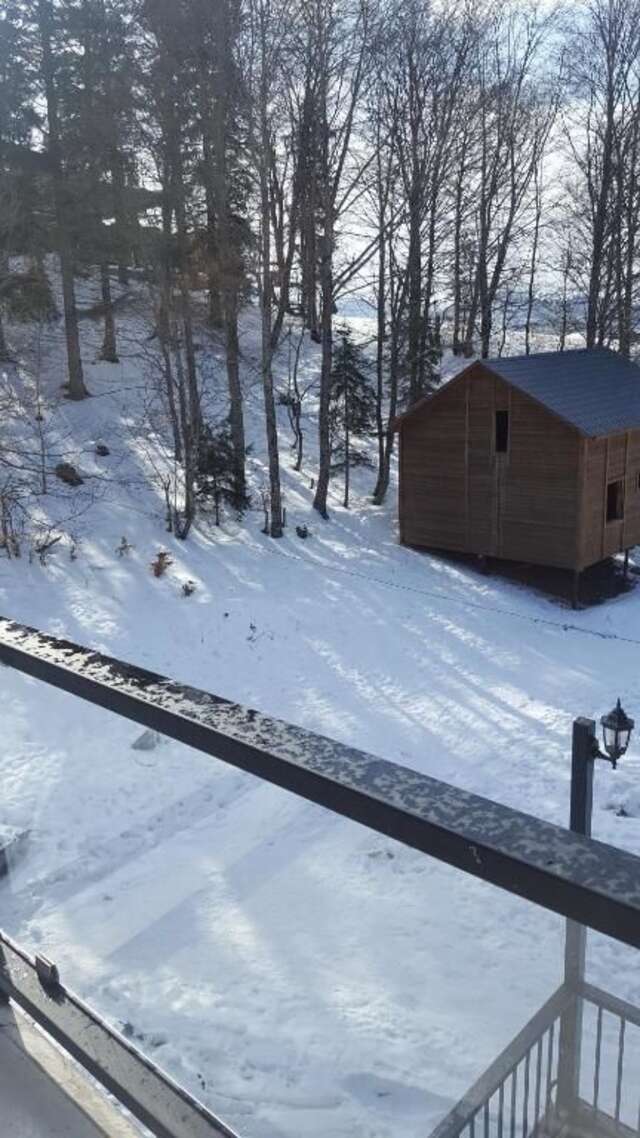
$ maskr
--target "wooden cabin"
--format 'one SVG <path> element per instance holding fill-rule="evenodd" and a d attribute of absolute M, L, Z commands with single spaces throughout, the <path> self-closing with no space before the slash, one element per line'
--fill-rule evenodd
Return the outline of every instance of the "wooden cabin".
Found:
<path fill-rule="evenodd" d="M 640 542 L 640 369 L 609 350 L 598 349 L 547 353 L 474 362 L 432 395 L 416 404 L 396 421 L 400 439 L 399 515 L 401 540 L 404 544 L 570 569 L 577 575 L 587 567 Z"/>

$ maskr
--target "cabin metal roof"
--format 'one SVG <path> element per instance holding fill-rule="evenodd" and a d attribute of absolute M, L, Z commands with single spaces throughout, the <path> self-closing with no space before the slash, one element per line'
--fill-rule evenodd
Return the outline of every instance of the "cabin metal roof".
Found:
<path fill-rule="evenodd" d="M 587 436 L 594 437 L 640 427 L 640 368 L 606 348 L 534 354 L 528 356 L 504 357 L 479 361 L 498 376 L 534 399 Z"/>

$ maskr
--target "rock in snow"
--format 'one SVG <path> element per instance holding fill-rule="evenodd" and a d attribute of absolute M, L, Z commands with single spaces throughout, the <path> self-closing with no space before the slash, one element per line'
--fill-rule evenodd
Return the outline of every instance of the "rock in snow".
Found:
<path fill-rule="evenodd" d="M 21 853 L 28 835 L 28 831 L 19 829 L 13 826 L 0 823 L 0 877 L 6 876 L 9 872 L 17 856 Z"/>
<path fill-rule="evenodd" d="M 150 751 L 155 749 L 162 740 L 161 734 L 151 729 L 147 729 L 132 743 L 132 749 L 144 751 Z"/>
<path fill-rule="evenodd" d="M 71 463 L 65 462 L 59 462 L 55 468 L 55 474 L 60 480 L 73 487 L 76 487 L 83 484 L 84 480 L 76 469 Z"/>

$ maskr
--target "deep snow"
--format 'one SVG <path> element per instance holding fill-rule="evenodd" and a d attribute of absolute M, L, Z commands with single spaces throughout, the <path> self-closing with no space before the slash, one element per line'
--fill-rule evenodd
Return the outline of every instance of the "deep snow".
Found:
<path fill-rule="evenodd" d="M 1 822 L 30 828 L 29 842 L 8 883 L 0 886 L 0 923 L 14 936 L 58 962 L 63 978 L 239 1131 L 254 1138 L 333 1135 L 337 1138 L 416 1138 L 425 1134 L 561 981 L 563 921 L 175 743 L 165 742 L 152 751 L 131 750 L 139 728 L 4 669 L 0 693 L 3 729 Z M 308 455 L 301 475 L 291 471 L 285 420 L 280 421 L 288 530 L 277 544 L 260 534 L 261 513 L 196 530 L 184 544 L 164 533 L 161 494 L 148 484 L 151 444 L 138 415 L 145 396 L 143 327 L 133 311 L 125 321 L 121 366 L 85 363 L 92 398 L 79 405 L 59 401 L 61 330 L 47 329 L 42 373 L 50 394 L 46 428 L 95 480 L 42 506 L 61 517 L 73 495 L 85 505 L 72 526 L 79 545 L 75 561 L 62 544 L 46 564 L 0 561 L 1 613 L 255 707 L 564 825 L 568 814 L 570 723 L 575 714 L 600 715 L 620 696 L 630 714 L 639 710 L 640 591 L 577 614 L 533 592 L 397 544 L 394 490 L 383 510 L 367 503 L 371 474 L 359 473 L 352 510 L 342 510 L 337 481 L 327 524 L 310 510 L 314 463 L 313 414 L 307 418 Z M 637 747 L 616 772 L 597 770 L 594 835 L 640 854 L 640 762 Z M 640 975 L 632 952 L 594 936 L 590 949 L 590 978 L 640 1004 Z M 259 389 L 252 359 L 257 325 L 249 313 L 243 339 L 253 488 L 265 482 Z M 174 559 L 168 574 L 156 581 L 148 566 L 161 547 Z M 92 456 L 96 438 L 110 446 L 108 458 Z M 303 366 L 311 377 L 318 359 L 310 346 Z M 313 530 L 307 542 L 294 535 L 301 521 Z M 133 548 L 121 558 L 115 552 L 123 534 Z M 187 578 L 197 585 L 190 598 L 180 592 Z"/>

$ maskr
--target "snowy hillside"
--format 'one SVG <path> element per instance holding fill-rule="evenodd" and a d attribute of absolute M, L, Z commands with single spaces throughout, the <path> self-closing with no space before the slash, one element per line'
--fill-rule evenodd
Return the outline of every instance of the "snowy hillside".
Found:
<path fill-rule="evenodd" d="M 254 1138 L 416 1138 L 424 1136 L 561 980 L 563 921 L 175 743 L 164 742 L 149 751 L 131 749 L 140 731 L 129 723 L 3 669 L 0 821 L 28 828 L 29 842 L 9 881 L 0 886 L 2 923 L 8 932 L 57 961 L 63 979 L 240 1132 Z M 280 419 L 287 530 L 279 543 L 262 535 L 260 508 L 221 526 L 199 525 L 184 544 L 164 531 L 162 494 L 153 477 L 157 455 L 139 411 L 146 397 L 144 332 L 133 300 L 121 318 L 121 365 L 84 363 L 92 398 L 77 404 L 59 401 L 63 336 L 57 325 L 43 332 L 40 367 L 48 435 L 72 454 L 86 482 L 42 499 L 43 517 L 72 518 L 73 543 L 61 541 L 44 564 L 27 558 L 0 561 L 1 613 L 86 644 L 563 824 L 568 816 L 570 724 L 576 714 L 601 715 L 619 695 L 630 714 L 640 714 L 640 591 L 577 614 L 533 592 L 398 545 L 394 488 L 383 510 L 368 504 L 372 472 L 359 471 L 351 510 L 342 509 L 336 480 L 327 524 L 311 510 L 315 447 L 313 407 L 307 408 L 304 470 L 292 471 L 286 418 Z M 617 772 L 597 770 L 594 835 L 640 854 L 640 751 L 634 747 Z M 257 508 L 265 475 L 260 389 L 252 355 L 258 327 L 250 311 L 243 324 L 244 381 L 252 448 L 249 471 Z M 630 951 L 593 937 L 590 976 L 639 1003 L 640 983 Z M 214 346 L 201 334 L 200 345 L 220 386 L 224 382 Z M 173 563 L 159 580 L 149 564 L 163 548 Z M 317 366 L 316 347 L 308 344 L 302 367 L 310 380 Z M 286 348 L 277 360 L 280 378 L 287 372 Z M 306 541 L 295 534 L 302 523 L 312 530 Z M 95 456 L 97 440 L 110 454 Z"/>

